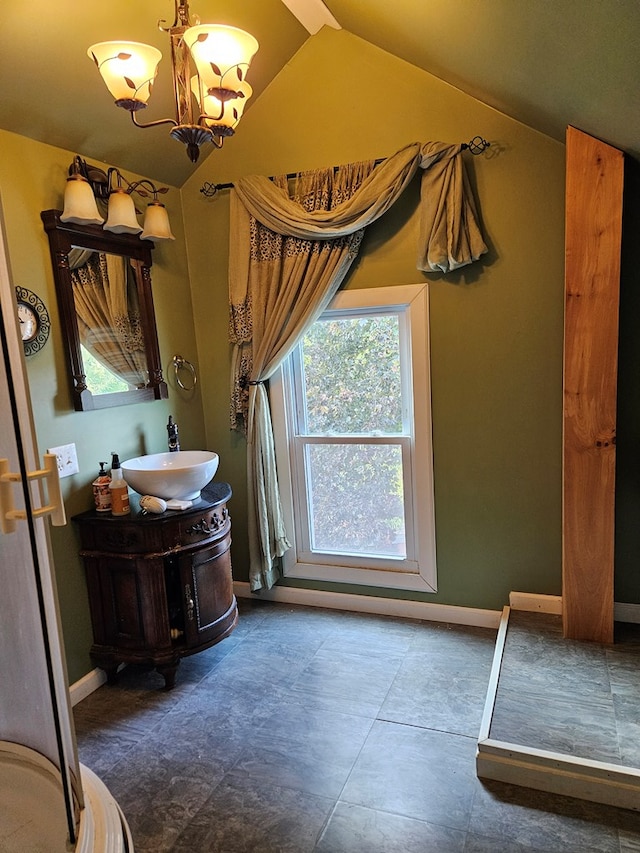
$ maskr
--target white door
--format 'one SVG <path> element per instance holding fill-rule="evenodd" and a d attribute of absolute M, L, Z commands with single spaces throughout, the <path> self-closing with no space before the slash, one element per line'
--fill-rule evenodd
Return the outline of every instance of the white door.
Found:
<path fill-rule="evenodd" d="M 21 473 L 22 481 L 14 483 L 0 482 L 4 497 L 13 503 L 16 510 L 25 510 L 26 519 L 3 525 L 15 530 L 0 534 L 0 669 L 2 684 L 0 691 L 0 759 L 11 765 L 13 755 L 19 756 L 44 777 L 50 772 L 59 779 L 61 815 L 51 815 L 51 828 L 58 827 L 62 837 L 49 849 L 66 850 L 68 841 L 75 842 L 83 801 L 64 655 L 62 648 L 57 601 L 48 534 L 49 518 L 33 516 L 33 511 L 44 505 L 40 481 L 26 481 L 25 474 L 42 468 L 37 452 L 22 344 L 18 334 L 15 293 L 7 258 L 2 211 L 0 206 L 0 336 L 3 354 L 0 378 L 0 459 L 5 459 L 7 471 Z M 8 819 L 0 801 L 6 832 Z M 0 826 L 0 848 L 4 850 L 2 832 Z"/>

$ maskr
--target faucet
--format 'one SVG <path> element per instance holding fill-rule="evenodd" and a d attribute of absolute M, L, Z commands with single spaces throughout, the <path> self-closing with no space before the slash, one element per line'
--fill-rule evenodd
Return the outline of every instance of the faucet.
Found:
<path fill-rule="evenodd" d="M 178 428 L 177 424 L 173 422 L 173 418 L 170 414 L 169 417 L 167 426 L 168 438 L 168 446 L 170 452 L 175 452 L 180 450 L 180 447 L 178 435 Z"/>

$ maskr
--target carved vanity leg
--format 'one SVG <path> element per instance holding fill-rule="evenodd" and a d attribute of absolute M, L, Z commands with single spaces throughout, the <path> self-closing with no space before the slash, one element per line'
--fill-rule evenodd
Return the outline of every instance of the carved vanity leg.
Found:
<path fill-rule="evenodd" d="M 175 684 L 176 673 L 179 665 L 179 660 L 178 662 L 167 664 L 160 664 L 156 666 L 156 671 L 165 678 L 165 690 L 169 690 L 173 688 Z"/>
<path fill-rule="evenodd" d="M 119 662 L 111 656 L 103 656 L 93 653 L 91 657 L 96 666 L 104 670 L 107 677 L 107 683 L 111 685 L 117 683 Z"/>

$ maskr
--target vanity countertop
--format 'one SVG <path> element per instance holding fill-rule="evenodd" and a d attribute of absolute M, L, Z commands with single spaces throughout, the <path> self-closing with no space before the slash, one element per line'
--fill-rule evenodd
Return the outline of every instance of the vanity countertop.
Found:
<path fill-rule="evenodd" d="M 131 512 L 123 516 L 114 516 L 109 512 L 99 512 L 94 509 L 73 516 L 72 520 L 77 523 L 101 521 L 107 524 L 119 524 L 133 521 L 145 523 L 173 521 L 182 517 L 211 510 L 229 500 L 232 494 L 230 484 L 213 480 L 203 488 L 200 499 L 193 502 L 192 506 L 184 510 L 168 510 L 159 514 L 147 513 L 141 510 L 139 503 L 141 496 L 134 492 L 129 492 Z"/>

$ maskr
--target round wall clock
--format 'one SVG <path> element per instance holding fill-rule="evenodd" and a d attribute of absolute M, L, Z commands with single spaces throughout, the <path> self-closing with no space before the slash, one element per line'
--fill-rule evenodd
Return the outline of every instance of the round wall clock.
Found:
<path fill-rule="evenodd" d="M 37 295 L 25 287 L 16 286 L 18 320 L 20 324 L 20 331 L 26 357 L 32 355 L 42 349 L 48 338 L 50 329 L 50 319 L 45 305 Z"/>

